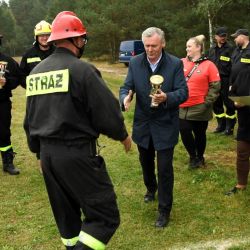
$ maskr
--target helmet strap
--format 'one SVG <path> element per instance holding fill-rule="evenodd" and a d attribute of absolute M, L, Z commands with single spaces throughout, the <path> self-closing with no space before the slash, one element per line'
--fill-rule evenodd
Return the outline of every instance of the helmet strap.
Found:
<path fill-rule="evenodd" d="M 71 42 L 79 51 L 79 53 L 77 57 L 80 58 L 81 58 L 82 54 L 83 55 L 85 44 L 81 47 L 77 46 L 74 42 L 73 38 L 68 38 L 67 40 Z"/>

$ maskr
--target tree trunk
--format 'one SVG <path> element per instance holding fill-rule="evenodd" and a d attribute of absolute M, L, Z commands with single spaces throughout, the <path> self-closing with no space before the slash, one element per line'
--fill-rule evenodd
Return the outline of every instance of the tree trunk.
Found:
<path fill-rule="evenodd" d="M 212 25 L 212 21 L 211 16 L 209 10 L 208 11 L 208 15 L 209 29 L 209 33 L 210 47 L 212 47 L 213 43 L 213 38 Z"/>

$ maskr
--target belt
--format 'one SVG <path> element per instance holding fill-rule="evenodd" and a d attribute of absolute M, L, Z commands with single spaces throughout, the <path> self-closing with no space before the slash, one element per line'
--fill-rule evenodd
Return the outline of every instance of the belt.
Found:
<path fill-rule="evenodd" d="M 66 140 L 55 138 L 40 138 L 40 143 L 42 144 L 57 145 L 61 145 L 69 147 L 76 147 L 90 154 L 91 155 L 96 155 L 96 140 L 84 140 L 80 139 L 74 140 Z"/>

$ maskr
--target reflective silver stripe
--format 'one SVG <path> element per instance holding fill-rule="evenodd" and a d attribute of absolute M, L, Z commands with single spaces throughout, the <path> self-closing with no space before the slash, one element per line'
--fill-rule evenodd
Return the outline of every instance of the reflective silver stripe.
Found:
<path fill-rule="evenodd" d="M 79 237 L 79 241 L 86 245 L 87 246 L 95 250 L 105 250 L 105 244 L 102 242 L 96 239 L 92 236 L 82 231 L 81 230 Z"/>
<path fill-rule="evenodd" d="M 65 246 L 75 246 L 79 238 L 77 235 L 76 237 L 69 239 L 61 238 L 62 241 Z"/>
<path fill-rule="evenodd" d="M 229 62 L 230 60 L 230 58 L 229 57 L 221 56 L 220 55 L 220 60 Z"/>
<path fill-rule="evenodd" d="M 226 115 L 226 118 L 230 119 L 234 119 L 238 116 L 235 114 L 230 116 L 228 115 Z"/>
<path fill-rule="evenodd" d="M 220 114 L 215 114 L 215 117 L 220 118 L 222 118 L 226 116 L 226 114 L 224 113 Z"/>
<path fill-rule="evenodd" d="M 0 151 L 5 152 L 13 147 L 11 146 L 13 145 L 11 145 L 4 147 L 0 147 Z"/>
<path fill-rule="evenodd" d="M 27 63 L 40 62 L 41 62 L 41 58 L 37 57 L 33 57 L 35 58 L 27 58 Z"/>
<path fill-rule="evenodd" d="M 250 63 L 250 59 L 246 58 L 241 58 L 240 62 L 241 61 L 243 63 Z"/>

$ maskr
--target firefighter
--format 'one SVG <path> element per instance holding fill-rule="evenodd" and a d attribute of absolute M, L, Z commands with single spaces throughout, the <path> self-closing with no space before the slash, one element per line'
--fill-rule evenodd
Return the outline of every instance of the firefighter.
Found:
<path fill-rule="evenodd" d="M 246 68 L 250 63 L 250 50 L 249 35 L 249 31 L 246 29 L 238 29 L 235 33 L 231 35 L 234 39 L 235 43 L 237 47 L 233 51 L 231 59 L 232 63 L 232 67 L 230 77 L 230 86 L 235 84 L 235 81 L 237 77 L 241 70 Z M 231 123 L 229 125 L 228 129 L 232 131 L 236 122 L 236 118 L 232 119 L 231 118 Z"/>
<path fill-rule="evenodd" d="M 238 126 L 236 138 L 237 142 L 236 153 L 237 153 L 236 164 L 236 173 L 237 181 L 235 186 L 224 194 L 230 196 L 242 191 L 246 190 L 247 186 L 250 167 L 250 106 L 243 103 L 240 100 L 234 103 L 237 109 L 238 119 Z M 239 72 L 236 79 L 233 84 L 230 91 L 230 95 L 235 96 L 250 96 L 250 63 L 244 65 L 244 69 Z"/>
<path fill-rule="evenodd" d="M 116 197 L 112 183 L 107 172 L 104 159 L 96 151 L 96 141 L 101 133 L 113 139 L 121 141 L 126 151 L 130 150 L 131 144 L 131 139 L 127 132 L 119 106 L 119 103 L 102 79 L 100 72 L 93 66 L 79 59 L 87 42 L 86 29 L 81 21 L 73 12 L 63 11 L 57 15 L 52 24 L 52 31 L 48 41 L 55 43 L 56 49 L 54 53 L 36 66 L 26 80 L 27 105 L 24 126 L 27 136 L 29 147 L 32 152 L 41 152 L 41 158 L 43 174 L 52 209 L 63 243 L 67 249 L 103 249 L 117 229 L 120 223 L 119 212 L 116 202 Z M 82 219 L 81 212 L 85 215 Z"/>
<path fill-rule="evenodd" d="M 54 49 L 55 49 L 53 45 L 48 45 L 47 41 L 51 32 L 51 24 L 43 20 L 36 24 L 36 25 L 34 29 L 34 39 L 35 39 L 34 43 L 32 47 L 26 51 L 21 60 L 20 65 L 21 70 L 23 71 L 26 76 L 28 76 L 33 68 L 40 62 L 51 54 L 53 53 Z M 22 85 L 25 89 L 25 80 L 22 84 Z"/>
<path fill-rule="evenodd" d="M 232 134 L 232 130 L 228 128 L 230 128 L 231 120 L 235 120 L 236 116 L 235 109 L 233 102 L 228 98 L 229 86 L 229 80 L 231 69 L 231 57 L 233 49 L 233 46 L 230 45 L 227 40 L 228 36 L 227 29 L 226 27 L 218 27 L 215 31 L 215 43 L 209 50 L 208 58 L 215 63 L 219 71 L 220 76 L 221 80 L 221 88 L 219 96 L 213 105 L 213 109 L 218 125 L 214 132 L 215 133 L 219 133 L 223 132 L 226 136 Z M 223 110 L 225 105 L 225 111 Z"/>
<path fill-rule="evenodd" d="M 55 48 L 54 45 L 48 44 L 47 41 L 51 32 L 51 24 L 43 20 L 41 21 L 35 25 L 34 32 L 34 38 L 35 40 L 33 46 L 29 49 L 26 52 L 23 56 L 21 60 L 20 67 L 23 72 L 25 76 L 28 76 L 34 67 L 40 62 L 52 54 Z M 40 153 L 37 153 L 36 155 L 40 172 L 42 173 L 41 168 L 40 157 Z M 22 83 L 22 87 L 26 88 L 25 79 Z"/>
<path fill-rule="evenodd" d="M 12 96 L 12 89 L 15 89 L 19 84 L 21 80 L 22 75 L 18 63 L 10 57 L 0 52 L 0 112 L 0 148 L 3 166 L 3 171 L 8 173 L 11 175 L 17 175 L 20 173 L 19 169 L 14 166 L 13 161 L 15 154 L 13 150 L 13 147 L 11 143 L 11 111 L 12 105 L 10 97 Z M 0 34 L 0 44 L 1 44 L 3 36 Z"/>

